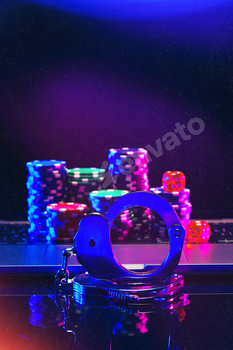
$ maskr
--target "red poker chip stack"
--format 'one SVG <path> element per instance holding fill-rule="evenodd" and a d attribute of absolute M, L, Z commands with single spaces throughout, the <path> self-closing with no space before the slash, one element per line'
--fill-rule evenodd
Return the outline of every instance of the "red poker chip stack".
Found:
<path fill-rule="evenodd" d="M 46 207 L 46 214 L 47 218 L 46 221 L 47 233 L 47 237 L 46 237 L 48 241 L 57 242 L 71 242 L 78 229 L 79 223 L 82 218 L 86 215 L 87 209 L 87 205 L 79 203 L 67 202 L 69 203 L 55 203 L 51 204 Z"/>

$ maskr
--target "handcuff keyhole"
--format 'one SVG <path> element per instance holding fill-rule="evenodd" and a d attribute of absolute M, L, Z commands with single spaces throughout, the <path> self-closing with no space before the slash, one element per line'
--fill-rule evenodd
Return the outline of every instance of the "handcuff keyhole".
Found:
<path fill-rule="evenodd" d="M 95 242 L 92 238 L 89 243 L 90 247 L 94 247 L 95 246 Z"/>
<path fill-rule="evenodd" d="M 177 239 L 178 238 L 181 236 L 181 231 L 179 229 L 175 229 L 173 233 Z"/>

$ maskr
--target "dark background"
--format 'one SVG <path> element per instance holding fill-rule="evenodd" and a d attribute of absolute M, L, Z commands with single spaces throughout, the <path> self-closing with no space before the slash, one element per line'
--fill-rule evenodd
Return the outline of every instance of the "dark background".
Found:
<path fill-rule="evenodd" d="M 163 172 L 167 170 L 180 170 L 185 173 L 187 186 L 191 191 L 191 200 L 194 211 L 205 210 L 232 211 L 233 137 L 233 68 L 232 64 L 233 6 L 227 1 L 201 9 L 160 16 L 152 15 L 146 18 L 135 18 L 131 15 L 115 18 L 100 12 L 97 17 L 91 10 L 88 14 L 64 8 L 57 9 L 47 4 L 7 0 L 0 3 L 0 114 L 1 118 L 0 137 L 0 178 L 1 188 L 0 211 L 3 219 L 26 218 L 26 162 L 35 159 L 50 159 L 67 160 L 67 167 L 100 166 L 107 158 L 108 149 L 114 147 L 144 147 L 149 144 L 156 148 L 156 139 L 175 129 L 175 123 L 187 124 L 190 119 L 196 117 L 201 118 L 205 124 L 205 131 L 188 141 L 180 139 L 181 145 L 170 152 L 163 147 L 163 155 L 158 158 L 153 156 L 149 166 L 150 187 L 160 186 Z"/>

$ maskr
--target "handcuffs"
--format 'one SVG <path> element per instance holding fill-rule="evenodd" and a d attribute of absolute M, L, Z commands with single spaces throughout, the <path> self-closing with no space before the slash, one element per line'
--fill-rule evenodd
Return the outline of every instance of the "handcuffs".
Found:
<path fill-rule="evenodd" d="M 180 222 L 179 218 L 171 205 L 163 198 L 151 192 L 131 192 L 118 199 L 110 208 L 105 216 L 98 213 L 92 213 L 87 215 L 80 221 L 78 230 L 74 238 L 74 247 L 68 248 L 63 251 L 63 257 L 62 268 L 57 273 L 55 279 L 55 284 L 61 288 L 65 288 L 71 285 L 74 298 L 78 304 L 96 303 L 103 302 L 121 304 L 126 304 L 130 307 L 139 307 L 146 310 L 157 308 L 173 308 L 188 302 L 184 301 L 183 286 L 184 282 L 182 276 L 173 273 L 179 262 L 182 250 L 185 235 L 185 231 Z M 168 232 L 170 243 L 169 253 L 163 263 L 156 269 L 148 272 L 148 269 L 137 271 L 128 270 L 120 264 L 113 252 L 110 237 L 111 226 L 116 216 L 126 209 L 132 207 L 146 207 L 158 213 L 165 222 Z M 75 253 L 79 262 L 85 268 L 86 272 L 77 276 L 69 280 L 68 262 L 68 258 Z"/>

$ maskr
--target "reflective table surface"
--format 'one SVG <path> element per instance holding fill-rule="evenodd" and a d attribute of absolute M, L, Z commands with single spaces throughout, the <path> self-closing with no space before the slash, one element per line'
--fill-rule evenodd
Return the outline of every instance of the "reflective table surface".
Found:
<path fill-rule="evenodd" d="M 72 349 L 87 350 L 91 349 L 112 350 L 124 349 L 131 350 L 157 349 L 224 350 L 233 349 L 233 334 L 232 330 L 233 318 L 233 296 L 232 285 L 228 277 L 227 283 L 220 281 L 207 284 L 204 276 L 202 282 L 186 283 L 186 291 L 189 295 L 189 305 L 175 310 L 164 310 L 158 311 L 129 313 L 126 309 L 120 311 L 113 307 L 100 306 L 77 306 L 72 298 L 66 298 L 59 293 L 56 299 L 56 290 L 51 283 L 44 283 L 42 276 L 36 285 L 31 282 L 27 287 L 24 280 L 21 284 L 14 284 L 14 278 L 6 285 L 0 288 L 0 330 L 1 350 L 21 350 L 29 349 L 34 350 L 49 349 L 53 350 L 66 349 Z"/>

